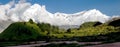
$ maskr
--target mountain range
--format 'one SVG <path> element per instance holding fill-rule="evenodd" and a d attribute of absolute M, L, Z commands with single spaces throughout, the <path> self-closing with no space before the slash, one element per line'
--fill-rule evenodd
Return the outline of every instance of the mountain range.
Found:
<path fill-rule="evenodd" d="M 102 23 L 104 23 L 110 19 L 113 17 L 111 17 L 106 15 L 100 12 L 99 10 L 95 9 L 87 10 L 76 13 L 71 14 L 61 13 L 60 12 L 52 13 L 46 10 L 46 9 L 45 5 L 34 4 L 32 5 L 31 3 L 27 2 L 21 2 L 17 3 L 11 2 L 9 3 L 4 5 L 0 5 L 0 12 L 1 10 L 0 17 L 0 31 L 4 30 L 8 25 L 14 22 L 18 22 L 29 21 L 27 20 L 31 19 L 35 22 L 38 22 L 43 23 L 41 22 L 46 23 L 48 23 L 52 25 L 61 26 L 64 28 L 64 26 L 69 26 L 65 28 L 70 28 L 74 26 L 74 25 L 77 26 L 78 26 L 84 23 L 85 22 L 94 21 L 98 21 Z"/>

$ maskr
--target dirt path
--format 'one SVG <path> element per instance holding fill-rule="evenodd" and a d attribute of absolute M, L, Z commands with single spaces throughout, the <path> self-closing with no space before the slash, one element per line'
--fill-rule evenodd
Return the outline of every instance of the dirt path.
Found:
<path fill-rule="evenodd" d="M 67 44 L 76 43 L 80 45 L 91 44 L 95 44 L 97 45 L 87 46 L 83 46 L 86 47 L 120 47 L 120 42 L 112 43 L 105 44 L 101 44 L 101 42 L 83 42 L 71 41 L 61 41 L 57 42 L 47 42 L 49 43 L 44 42 L 40 42 L 37 44 L 24 45 L 12 46 L 6 46 L 9 47 L 31 47 L 44 45 L 53 44 L 57 44 L 66 43 Z M 100 45 L 99 46 L 99 44 L 100 44 Z"/>
<path fill-rule="evenodd" d="M 115 42 L 117 43 L 113 43 L 105 44 L 98 45 L 88 46 L 84 46 L 87 47 L 120 47 L 120 42 Z"/>
<path fill-rule="evenodd" d="M 24 45 L 12 46 L 6 46 L 9 47 L 29 47 L 38 46 L 51 44 L 57 44 L 66 43 L 67 44 L 76 43 L 80 45 L 89 44 L 100 44 L 102 42 L 83 42 L 71 41 L 61 41 L 57 42 L 47 42 L 49 43 L 44 42 L 36 44 Z"/>

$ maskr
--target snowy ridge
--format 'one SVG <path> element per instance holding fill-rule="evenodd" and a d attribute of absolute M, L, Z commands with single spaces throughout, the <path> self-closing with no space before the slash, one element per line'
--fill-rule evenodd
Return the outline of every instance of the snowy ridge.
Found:
<path fill-rule="evenodd" d="M 93 9 L 92 10 L 84 11 L 78 13 L 72 14 L 57 13 L 53 14 L 58 17 L 60 18 L 58 19 L 61 19 L 66 22 L 68 22 L 63 24 L 64 26 L 64 24 L 69 25 L 79 25 L 85 22 L 94 21 L 99 21 L 103 23 L 107 21 L 107 19 L 108 21 L 110 17 L 105 15 L 106 14 L 102 14 L 99 10 Z"/>

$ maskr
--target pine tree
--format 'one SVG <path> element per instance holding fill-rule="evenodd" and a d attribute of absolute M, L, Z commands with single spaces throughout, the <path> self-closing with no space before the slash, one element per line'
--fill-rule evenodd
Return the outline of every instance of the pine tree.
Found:
<path fill-rule="evenodd" d="M 32 19 L 29 20 L 29 21 L 32 25 L 34 23 Z"/>

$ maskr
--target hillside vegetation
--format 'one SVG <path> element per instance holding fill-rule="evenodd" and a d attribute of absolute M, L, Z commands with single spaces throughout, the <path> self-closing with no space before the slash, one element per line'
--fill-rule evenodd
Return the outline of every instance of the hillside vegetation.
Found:
<path fill-rule="evenodd" d="M 65 40 L 69 40 L 84 41 L 119 41 L 120 37 L 119 33 L 120 31 L 120 26 L 119 26 L 120 24 L 116 24 L 120 22 L 119 18 L 118 20 L 111 21 L 103 24 L 99 22 L 87 22 L 81 25 L 80 28 L 74 28 L 66 30 L 62 29 L 60 29 L 56 26 L 51 25 L 46 23 L 34 23 L 31 18 L 28 22 L 17 22 L 13 23 L 6 29 L 0 34 L 0 41 L 21 41 L 19 42 L 24 41 L 39 41 L 43 40 L 48 41 Z M 115 39 L 112 39 L 113 38 Z"/>

